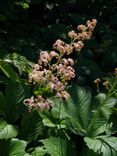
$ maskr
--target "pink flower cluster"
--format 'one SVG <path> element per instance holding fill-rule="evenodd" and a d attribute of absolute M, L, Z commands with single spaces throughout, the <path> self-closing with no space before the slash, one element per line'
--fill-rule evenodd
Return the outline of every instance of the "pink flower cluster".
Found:
<path fill-rule="evenodd" d="M 46 51 L 42 51 L 40 54 L 40 58 L 37 65 L 36 63 L 32 71 L 29 75 L 29 82 L 42 88 L 42 87 L 45 88 L 45 87 L 49 89 L 53 94 L 54 92 L 54 97 L 67 100 L 69 98 L 69 94 L 66 90 L 66 86 L 68 81 L 75 77 L 75 71 L 72 66 L 74 65 L 74 63 L 73 59 L 69 58 L 61 58 L 61 54 L 58 53 L 54 51 L 52 51 L 49 53 Z M 28 108 L 30 112 L 33 109 L 39 109 L 41 110 L 50 108 L 50 102 L 47 97 L 45 100 L 41 95 L 38 96 L 34 96 L 28 99 L 26 99 L 25 98 L 24 103 Z M 56 63 L 52 63 L 52 59 L 54 58 L 56 59 Z M 51 97 L 50 98 L 51 100 Z"/>
<path fill-rule="evenodd" d="M 31 112 L 33 109 L 36 110 L 40 109 L 41 111 L 45 109 L 49 110 L 50 108 L 51 101 L 50 103 L 49 99 L 46 99 L 46 100 L 41 96 L 36 97 L 36 99 L 33 95 L 32 97 L 24 100 L 24 104 L 28 107 L 29 112 Z"/>
<path fill-rule="evenodd" d="M 95 19 L 91 20 L 93 21 L 88 20 L 86 23 L 86 25 L 79 25 L 78 24 L 76 33 L 74 30 L 69 31 L 68 33 L 68 37 L 70 37 L 72 41 L 70 45 L 70 47 L 71 47 L 77 51 L 80 52 L 83 47 L 84 46 L 83 41 L 86 40 L 90 39 L 92 34 L 92 32 L 94 29 L 97 23 L 97 20 Z"/>
<path fill-rule="evenodd" d="M 97 22 L 94 18 L 92 21 L 87 21 L 86 26 L 85 25 L 81 25 L 77 26 L 78 32 L 76 32 L 73 30 L 69 32 L 68 31 L 68 35 L 71 39 L 71 43 L 69 44 L 68 44 L 63 41 L 59 39 L 53 44 L 53 46 L 54 50 L 49 52 L 45 51 L 41 51 L 39 59 L 37 65 L 36 63 L 32 71 L 29 75 L 29 82 L 35 85 L 36 86 L 43 88 L 48 88 L 50 92 L 54 94 L 53 98 L 54 97 L 67 100 L 70 96 L 68 92 L 66 91 L 66 87 L 69 81 L 75 77 L 75 71 L 73 68 L 74 63 L 73 59 L 69 58 L 64 58 L 65 54 L 69 55 L 70 54 L 75 50 L 76 51 L 80 51 L 84 45 L 83 42 L 86 39 L 90 39 L 95 26 Z M 24 99 L 24 103 L 28 108 L 30 112 L 33 109 L 38 109 L 42 110 L 46 109 L 50 109 L 50 106 L 52 106 L 50 101 L 51 97 L 45 97 L 47 96 L 42 97 L 44 94 L 45 89 L 43 92 L 28 99 Z M 53 60 L 54 58 L 54 62 L 53 64 Z"/>

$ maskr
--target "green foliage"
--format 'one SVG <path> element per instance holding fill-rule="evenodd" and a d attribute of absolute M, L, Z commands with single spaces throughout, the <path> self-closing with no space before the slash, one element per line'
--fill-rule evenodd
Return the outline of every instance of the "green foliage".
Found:
<path fill-rule="evenodd" d="M 114 70 L 117 66 L 117 15 L 116 11 L 117 9 L 116 0 L 63 0 L 55 0 L 54 2 L 49 0 L 14 0 L 10 1 L 6 0 L 1 0 L 0 3 L 0 156 L 77 156 L 117 156 L 117 74 Z M 59 38 L 69 42 L 67 38 L 67 32 L 75 28 L 79 24 L 84 24 L 88 19 L 92 19 L 94 18 L 98 19 L 98 23 L 94 32 L 91 40 L 85 41 L 83 50 L 78 54 L 72 53 L 70 57 L 74 59 L 74 67 L 76 71 L 76 77 L 73 81 L 68 83 L 68 91 L 71 96 L 68 101 L 62 101 L 59 99 L 53 99 L 54 106 L 48 111 L 39 111 L 27 112 L 27 108 L 23 105 L 23 100 L 32 96 L 32 94 L 38 95 L 44 91 L 42 90 L 49 92 L 47 87 L 41 88 L 38 93 L 34 89 L 27 80 L 28 76 L 34 65 L 38 60 L 39 54 L 41 50 L 50 50 L 55 40 Z M 98 85 L 93 81 L 98 78 L 100 78 L 100 82 Z M 107 85 L 103 87 L 103 82 L 108 81 Z"/>
<path fill-rule="evenodd" d="M 96 110 L 95 108 L 93 111 L 91 121 L 88 127 L 89 134 L 90 132 L 92 135 L 95 134 L 96 130 L 98 133 L 98 129 L 102 126 L 107 123 L 110 116 L 111 115 L 113 106 L 116 104 L 117 100 L 117 99 L 113 98 L 109 98 L 104 94 L 99 94 L 96 98 L 96 102 L 94 101 L 95 104 L 97 104 Z"/>
<path fill-rule="evenodd" d="M 17 74 L 10 65 L 10 64 L 3 61 L 0 61 L 0 68 L 3 73 L 9 78 L 13 80 L 15 79 L 16 80 L 20 79 L 19 78 Z"/>
<path fill-rule="evenodd" d="M 25 96 L 29 94 L 29 90 L 27 86 L 28 85 L 26 85 L 22 82 L 17 82 L 10 80 L 9 80 L 6 86 L 5 95 L 2 93 L 0 95 L 0 99 L 2 102 L 0 104 L 0 111 L 9 122 L 12 122 L 17 120 L 22 113 L 24 109 L 24 107 L 22 103 L 22 102 L 25 97 Z"/>
<path fill-rule="evenodd" d="M 32 156 L 44 156 L 46 154 L 46 150 L 42 147 L 39 147 L 35 148 L 36 149 L 32 152 Z"/>
<path fill-rule="evenodd" d="M 0 139 L 10 139 L 8 138 L 16 137 L 18 133 L 17 129 L 15 129 L 17 128 L 12 125 L 8 124 L 7 123 L 7 122 L 2 119 L 0 121 Z"/>
<path fill-rule="evenodd" d="M 74 152 L 70 143 L 66 140 L 59 137 L 51 137 L 49 138 L 48 138 L 44 140 L 40 141 L 44 144 L 44 148 L 45 147 L 47 151 L 46 152 L 50 154 L 52 156 L 71 156 L 69 155 L 74 154 L 74 156 L 75 156 L 75 152 Z"/>
<path fill-rule="evenodd" d="M 8 55 L 4 56 L 3 61 L 13 64 L 16 68 L 18 68 L 19 73 L 21 76 L 23 72 L 25 72 L 29 73 L 31 69 L 31 65 L 33 65 L 33 63 L 29 62 L 25 57 L 16 53 L 12 53 L 14 54 L 6 54 Z"/>
<path fill-rule="evenodd" d="M 21 140 L 15 139 L 10 139 L 12 140 L 8 140 L 4 141 L 6 140 L 0 141 L 0 156 L 14 156 L 12 155 L 20 156 L 25 154 L 26 152 L 25 153 L 26 142 Z"/>
<path fill-rule="evenodd" d="M 104 136 L 101 136 L 93 138 L 85 137 L 84 139 L 86 143 L 89 148 L 90 149 L 99 154 L 105 156 L 116 156 L 117 152 L 117 138 L 115 137 Z"/>
<path fill-rule="evenodd" d="M 67 148 L 65 141 L 65 140 L 58 138 L 50 137 L 52 138 L 48 138 L 44 140 L 42 140 L 42 142 L 50 155 L 53 156 L 59 156 L 66 155 L 66 146 Z M 61 144 L 62 141 L 62 146 Z"/>
<path fill-rule="evenodd" d="M 42 121 L 40 117 L 37 112 L 34 111 L 34 112 L 24 114 L 24 115 L 21 122 L 21 131 L 19 135 L 20 138 L 28 141 L 29 142 L 38 140 L 38 139 L 43 137 L 44 129 Z M 32 125 L 33 123 L 33 127 Z"/>
<path fill-rule="evenodd" d="M 115 104 L 116 104 L 117 100 L 114 98 L 109 97 L 105 94 L 100 94 L 92 99 L 91 94 L 90 92 L 83 88 L 78 87 L 78 88 L 75 86 L 73 86 L 73 90 L 69 90 L 71 91 L 71 98 L 68 102 L 67 106 L 65 106 L 66 112 L 67 110 L 69 120 L 68 121 L 68 127 L 70 127 L 72 131 L 73 131 L 78 134 L 83 135 L 95 135 L 99 134 L 100 128 L 101 127 L 108 123 L 109 118 L 112 112 L 112 109 Z M 102 133 L 102 130 L 101 131 Z"/>
<path fill-rule="evenodd" d="M 91 116 L 90 108 L 91 106 L 91 95 L 89 91 L 84 89 L 84 88 L 79 87 L 78 89 L 77 86 L 74 86 L 74 87 L 70 89 L 71 97 L 65 107 L 66 107 L 66 111 L 68 112 L 70 120 L 68 120 L 68 127 L 72 128 L 72 130 L 76 133 L 84 135 L 87 133 L 86 130 L 87 125 L 89 124 L 89 120 Z"/>

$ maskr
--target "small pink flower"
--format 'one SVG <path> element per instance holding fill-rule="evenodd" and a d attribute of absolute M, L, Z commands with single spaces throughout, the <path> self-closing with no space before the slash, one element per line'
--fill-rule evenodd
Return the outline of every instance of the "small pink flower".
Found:
<path fill-rule="evenodd" d="M 50 53 L 50 57 L 53 58 L 54 57 L 58 58 L 59 56 L 59 54 L 54 51 L 51 51 Z"/>
<path fill-rule="evenodd" d="M 61 40 L 60 39 L 56 40 L 57 41 L 53 44 L 53 48 L 56 49 L 56 47 L 62 45 L 63 47 L 65 43 Z"/>
<path fill-rule="evenodd" d="M 82 41 L 77 41 L 79 42 L 73 43 L 73 45 L 76 51 L 81 51 L 81 50 L 84 45 Z"/>
<path fill-rule="evenodd" d="M 68 32 L 68 37 L 70 37 L 72 39 L 77 38 L 77 33 L 73 30 L 72 30 Z"/>
<path fill-rule="evenodd" d="M 75 65 L 74 64 L 74 63 L 73 59 L 69 58 L 68 57 L 68 61 L 71 66 Z"/>
<path fill-rule="evenodd" d="M 78 24 L 77 29 L 81 31 L 86 31 L 87 27 L 84 25 L 79 25 Z"/>
<path fill-rule="evenodd" d="M 65 51 L 67 54 L 68 55 L 72 53 L 73 51 L 73 46 L 69 44 L 65 44 Z"/>
<path fill-rule="evenodd" d="M 46 51 L 42 51 L 40 54 L 40 60 L 39 58 L 40 62 L 47 63 L 50 61 L 50 56 L 48 52 Z"/>

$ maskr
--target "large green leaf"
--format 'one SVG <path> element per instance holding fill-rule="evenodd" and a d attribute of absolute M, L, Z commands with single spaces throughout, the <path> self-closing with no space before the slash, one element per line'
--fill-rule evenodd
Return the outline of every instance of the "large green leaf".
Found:
<path fill-rule="evenodd" d="M 115 137 L 104 136 L 101 136 L 93 138 L 85 137 L 84 139 L 86 143 L 89 148 L 90 149 L 99 154 L 103 156 L 116 156 L 117 154 L 117 138 Z"/>
<path fill-rule="evenodd" d="M 8 54 L 5 56 L 4 56 L 3 60 L 6 62 L 8 62 L 12 64 L 16 67 L 17 67 L 20 74 L 21 76 L 22 72 L 29 72 L 30 70 L 31 61 L 30 63 L 25 57 L 21 55 L 16 53 L 11 53 L 13 54 Z"/>
<path fill-rule="evenodd" d="M 17 129 L 12 125 L 7 123 L 7 122 L 1 119 L 0 120 L 0 139 L 8 139 L 14 137 L 16 137 L 18 133 Z"/>
<path fill-rule="evenodd" d="M 75 149 L 73 153 L 73 149 L 71 143 L 70 143 L 66 140 L 62 138 L 58 137 L 51 137 L 49 138 L 48 138 L 44 140 L 40 141 L 43 143 L 45 148 L 46 148 L 47 152 L 48 153 L 52 156 L 71 156 L 73 154 L 75 156 Z"/>
<path fill-rule="evenodd" d="M 0 141 L 0 156 L 25 156 L 23 155 L 27 152 L 25 152 L 26 142 L 21 140 L 15 139 L 10 139 L 12 140 L 8 140 L 6 141 L 4 140 Z"/>
<path fill-rule="evenodd" d="M 89 91 L 88 90 L 81 87 L 73 86 L 73 88 L 70 88 L 70 93 L 71 97 L 69 99 L 65 105 L 64 103 L 64 106 L 66 110 L 66 111 L 69 115 L 69 118 L 68 127 L 73 131 L 80 134 L 80 131 L 84 136 L 86 133 L 86 128 L 89 122 L 90 118 L 90 111 L 91 99 L 91 95 Z"/>
<path fill-rule="evenodd" d="M 93 102 L 93 105 L 95 105 L 95 109 L 93 110 L 92 111 L 92 115 L 90 123 L 87 130 L 88 130 L 88 135 L 96 135 L 97 131 L 99 133 L 98 129 L 105 124 L 108 123 L 109 118 L 112 112 L 112 110 L 111 110 L 114 105 L 116 104 L 117 100 L 117 99 L 110 97 L 109 97 L 105 94 L 99 94 L 95 99 Z"/>
<path fill-rule="evenodd" d="M 9 78 L 13 80 L 18 80 L 19 78 L 17 74 L 11 66 L 10 64 L 4 61 L 1 61 L 0 59 L 0 68 L 5 75 Z"/>
<path fill-rule="evenodd" d="M 37 137 L 42 137 L 44 133 L 44 131 L 43 124 L 40 117 L 36 111 L 32 112 L 24 114 L 24 116 L 21 122 L 21 132 L 19 136 L 21 139 L 24 139 L 30 142 L 31 141 L 35 141 L 39 138 Z"/>
<path fill-rule="evenodd" d="M 46 148 L 45 150 L 44 147 L 38 147 L 36 148 L 35 149 L 32 153 L 31 152 L 32 156 L 44 156 L 47 152 Z"/>
<path fill-rule="evenodd" d="M 22 102 L 22 101 L 25 97 L 26 92 L 27 90 L 27 86 L 22 82 L 21 82 L 17 83 L 19 82 L 9 81 L 7 85 L 5 95 L 7 98 L 6 97 L 7 102 L 12 103 L 18 104 Z"/>
<path fill-rule="evenodd" d="M 2 113 L 7 120 L 7 121 L 12 122 L 16 120 L 17 120 L 17 119 L 22 112 L 23 114 L 24 108 L 25 108 L 23 104 L 23 100 L 29 93 L 29 89 L 27 85 L 22 82 L 18 82 L 10 80 L 7 83 L 5 93 L 5 94 L 4 96 L 1 92 L 0 97 L 0 109 Z"/>
<path fill-rule="evenodd" d="M 75 86 L 73 86 L 73 90 L 71 87 L 70 89 L 70 93 L 71 97 L 64 105 L 65 110 L 68 114 L 67 118 L 66 116 L 67 122 L 67 129 L 68 127 L 71 131 L 80 135 L 96 136 L 104 132 L 108 133 L 108 132 L 110 128 L 108 124 L 109 118 L 112 112 L 111 110 L 117 101 L 115 98 L 109 97 L 105 94 L 100 94 L 97 96 L 92 100 L 92 98 L 90 92 L 83 88 Z"/>
<path fill-rule="evenodd" d="M 61 155 L 65 156 L 66 154 L 66 147 L 67 149 L 65 141 L 63 139 L 54 137 L 49 137 L 51 138 L 48 138 L 44 140 L 42 140 L 42 142 L 50 155 L 53 156 L 63 156 Z"/>

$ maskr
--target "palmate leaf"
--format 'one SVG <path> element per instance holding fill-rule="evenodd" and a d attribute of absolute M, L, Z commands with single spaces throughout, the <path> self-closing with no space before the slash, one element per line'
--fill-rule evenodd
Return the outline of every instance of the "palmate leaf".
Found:
<path fill-rule="evenodd" d="M 32 69 L 31 68 L 32 63 L 28 61 L 25 57 L 21 55 L 16 53 L 11 53 L 13 54 L 6 54 L 8 55 L 4 56 L 3 61 L 13 64 L 16 68 L 18 68 L 19 73 L 20 75 L 24 72 L 28 72 Z"/>
<path fill-rule="evenodd" d="M 117 101 L 117 99 L 110 97 L 109 97 L 105 94 L 100 94 L 93 99 L 92 98 L 90 92 L 83 88 L 75 86 L 72 90 L 70 87 L 70 93 L 71 97 L 64 106 L 69 117 L 68 118 L 67 123 L 68 129 L 69 127 L 71 131 L 80 135 L 96 136 L 104 132 L 108 131 L 109 127 L 108 122 L 110 116 L 112 112 L 111 110 Z"/>
<path fill-rule="evenodd" d="M 90 123 L 87 129 L 88 133 L 88 135 L 96 136 L 96 133 L 100 134 L 99 133 L 99 131 L 100 127 L 107 123 L 112 112 L 112 110 L 111 110 L 116 103 L 117 101 L 117 99 L 111 97 L 107 97 L 107 95 L 105 94 L 98 94 L 100 95 L 96 96 L 95 100 L 93 101 L 93 105 L 95 104 L 96 106 L 94 110 L 92 110 L 92 115 Z"/>
<path fill-rule="evenodd" d="M 9 140 L 4 140 L 0 141 L 0 156 L 25 156 L 23 155 L 27 152 L 25 152 L 25 148 L 27 144 L 25 141 L 16 139 L 13 139 Z"/>
<path fill-rule="evenodd" d="M 89 122 L 90 118 L 90 111 L 91 99 L 91 95 L 89 91 L 81 87 L 73 86 L 73 88 L 70 88 L 70 93 L 71 97 L 70 98 L 67 102 L 68 103 L 64 104 L 65 109 L 69 116 L 68 119 L 69 117 L 68 121 L 68 125 L 67 125 L 73 132 L 83 135 L 87 134 L 86 133 L 86 128 Z"/>
<path fill-rule="evenodd" d="M 37 137 L 42 137 L 44 133 L 44 129 L 42 121 L 40 117 L 36 111 L 32 111 L 34 112 L 26 113 L 25 113 L 21 122 L 21 131 L 19 135 L 20 138 L 23 139 L 27 140 L 28 142 L 35 141 L 39 138 Z"/>
<path fill-rule="evenodd" d="M 8 139 L 14 137 L 16 137 L 18 133 L 17 128 L 16 130 L 15 126 L 12 125 L 7 123 L 5 120 L 1 119 L 0 120 L 0 139 Z"/>
<path fill-rule="evenodd" d="M 47 151 L 47 153 L 48 153 L 52 156 L 69 156 L 73 155 L 76 156 L 75 151 L 76 150 L 73 150 L 72 144 L 65 139 L 58 137 L 54 137 L 50 136 L 52 137 L 45 139 L 41 141 L 44 145 L 44 146 Z"/>
<path fill-rule="evenodd" d="M 117 139 L 116 137 L 104 136 L 98 136 L 100 137 L 88 138 L 90 137 L 85 137 L 84 140 L 89 148 L 90 149 L 99 154 L 99 155 L 106 156 L 116 156 L 117 154 Z"/>

